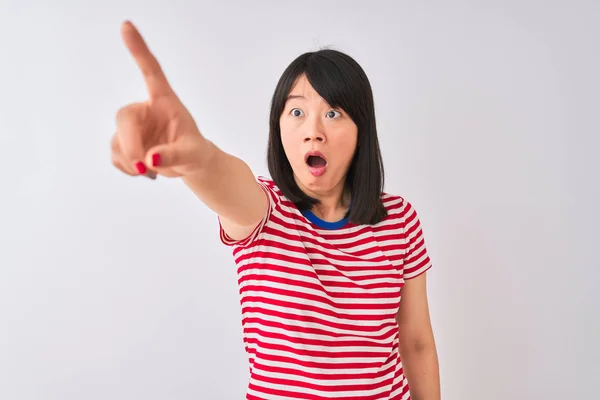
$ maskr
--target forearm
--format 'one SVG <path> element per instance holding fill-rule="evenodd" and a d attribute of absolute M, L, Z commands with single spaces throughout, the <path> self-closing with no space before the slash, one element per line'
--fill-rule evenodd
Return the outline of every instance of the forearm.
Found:
<path fill-rule="evenodd" d="M 401 354 L 404 373 L 408 381 L 412 400 L 440 400 L 440 389 L 439 366 L 436 348 L 434 344 L 421 348 L 408 349 L 404 351 L 401 350 Z"/>
<path fill-rule="evenodd" d="M 199 170 L 184 176 L 182 180 L 205 205 L 217 214 L 239 225 L 249 225 L 257 222 L 262 218 L 264 211 L 265 196 L 263 190 L 259 187 L 249 166 L 242 160 L 219 149 L 214 143 L 205 140 L 206 149 L 201 153 L 206 155 Z"/>

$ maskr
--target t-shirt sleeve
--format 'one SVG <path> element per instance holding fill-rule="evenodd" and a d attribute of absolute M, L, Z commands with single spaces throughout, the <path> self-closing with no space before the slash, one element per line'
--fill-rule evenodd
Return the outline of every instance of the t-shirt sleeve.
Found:
<path fill-rule="evenodd" d="M 230 237 L 225 231 L 221 223 L 220 217 L 218 218 L 220 235 L 221 242 L 227 246 L 246 247 L 253 243 L 258 237 L 265 227 L 277 205 L 278 197 L 271 185 L 260 178 L 256 179 L 260 186 L 266 193 L 268 201 L 268 209 L 263 218 L 253 231 L 245 238 L 240 240 L 236 240 Z"/>
<path fill-rule="evenodd" d="M 404 234 L 407 247 L 406 248 L 404 259 L 404 279 L 406 280 L 414 278 L 422 274 L 432 267 L 432 263 L 429 256 L 426 246 L 423 232 L 419 217 L 416 211 L 410 203 L 405 201 L 405 213 Z"/>

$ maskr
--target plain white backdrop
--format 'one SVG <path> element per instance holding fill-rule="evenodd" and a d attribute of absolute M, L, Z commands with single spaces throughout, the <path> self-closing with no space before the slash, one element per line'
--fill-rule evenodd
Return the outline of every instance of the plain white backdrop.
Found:
<path fill-rule="evenodd" d="M 268 175 L 265 158 L 270 96 L 283 69 L 299 54 L 326 46 L 347 52 L 363 66 L 372 82 L 387 178 L 386 191 L 405 196 L 419 211 L 434 267 L 428 275 L 431 312 L 440 358 L 443 400 L 594 399 L 600 367 L 600 233 L 599 92 L 600 2 L 590 1 L 270 1 L 20 1 L 0 0 L 0 398 L 4 400 L 197 399 L 243 399 L 248 369 L 241 339 L 240 315 L 235 268 L 229 249 L 220 244 L 216 217 L 178 180 L 131 178 L 111 167 L 109 147 L 118 107 L 146 98 L 143 79 L 120 39 L 120 22 L 130 18 L 139 28 L 204 134 L 225 150 L 246 159 L 257 175 Z"/>

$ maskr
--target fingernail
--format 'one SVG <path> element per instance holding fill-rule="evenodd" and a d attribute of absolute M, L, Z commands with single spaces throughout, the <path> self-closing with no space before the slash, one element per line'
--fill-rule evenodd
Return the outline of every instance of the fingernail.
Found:
<path fill-rule="evenodd" d="M 146 166 L 141 162 L 138 162 L 136 165 L 136 167 L 139 173 L 141 174 L 145 174 L 147 170 Z"/>
<path fill-rule="evenodd" d="M 159 166 L 161 162 L 161 158 L 160 154 L 156 153 L 157 154 L 153 154 L 152 159 L 152 165 L 155 167 Z"/>

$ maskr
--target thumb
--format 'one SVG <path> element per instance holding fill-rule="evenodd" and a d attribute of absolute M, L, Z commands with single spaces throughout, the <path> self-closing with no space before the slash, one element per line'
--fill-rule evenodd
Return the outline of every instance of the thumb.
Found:
<path fill-rule="evenodd" d="M 183 137 L 171 143 L 158 145 L 150 148 L 147 153 L 145 158 L 146 164 L 153 170 L 164 176 L 179 176 L 197 169 L 201 162 L 203 157 L 202 150 L 202 137 L 197 138 Z"/>

